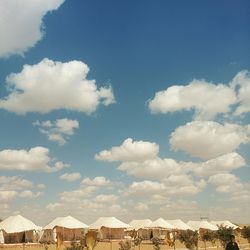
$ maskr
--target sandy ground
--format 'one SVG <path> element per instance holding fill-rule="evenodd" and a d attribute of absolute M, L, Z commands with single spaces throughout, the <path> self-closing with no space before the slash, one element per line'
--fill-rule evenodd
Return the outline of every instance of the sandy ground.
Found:
<path fill-rule="evenodd" d="M 45 245 L 36 243 L 32 243 L 28 244 L 0 244 L 0 250 L 46 250 Z M 111 241 L 103 242 L 98 242 L 94 250 L 119 250 L 119 240 L 113 240 Z M 150 241 L 143 241 L 141 245 L 135 247 L 135 250 L 154 250 L 153 246 Z M 241 250 L 250 250 L 250 244 L 244 239 L 241 238 L 237 240 Z M 220 246 L 219 242 L 216 242 L 215 245 L 209 244 L 208 242 L 207 246 L 207 250 L 222 250 L 224 249 Z M 186 250 L 185 246 L 179 242 L 177 240 L 176 242 L 176 250 Z M 47 250 L 63 250 L 64 248 L 57 249 L 55 244 L 49 244 Z M 161 245 L 161 250 L 168 250 L 172 249 L 174 250 L 173 247 L 169 247 L 168 245 Z M 205 250 L 203 242 L 199 242 L 199 249 L 204 250 Z M 64 245 L 68 245 L 69 247 L 70 243 L 69 242 L 65 242 Z"/>

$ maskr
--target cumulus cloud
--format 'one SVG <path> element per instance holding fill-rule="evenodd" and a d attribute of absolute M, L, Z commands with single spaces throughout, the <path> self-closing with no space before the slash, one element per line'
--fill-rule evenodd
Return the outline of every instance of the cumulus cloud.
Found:
<path fill-rule="evenodd" d="M 30 181 L 17 176 L 0 176 L 0 190 L 19 190 L 27 188 L 31 188 L 33 187 L 33 183 Z"/>
<path fill-rule="evenodd" d="M 215 186 L 216 186 L 216 191 L 222 193 L 232 193 L 243 189 L 243 185 L 240 180 L 239 178 L 232 174 L 228 173 L 220 173 L 222 174 L 217 174 L 210 177 L 208 181 L 211 184 Z"/>
<path fill-rule="evenodd" d="M 221 124 L 216 122 L 210 121 L 193 121 L 177 128 L 170 136 L 170 144 L 173 150 L 182 150 L 188 153 L 192 156 L 197 157 L 204 159 L 208 159 L 220 156 L 221 155 L 235 151 L 242 144 L 249 142 L 249 138 L 247 126 L 242 126 L 234 124 Z"/>
<path fill-rule="evenodd" d="M 229 196 L 229 201 L 237 202 L 237 206 L 240 206 L 244 207 L 247 203 L 247 207 L 250 201 L 250 182 L 242 182 L 240 178 L 235 176 L 234 174 L 227 173 L 223 173 L 221 174 L 217 174 L 210 177 L 208 181 L 211 185 L 215 186 L 217 192 L 230 195 Z"/>
<path fill-rule="evenodd" d="M 39 197 L 43 193 L 41 192 L 34 192 L 29 189 L 34 188 L 34 184 L 30 181 L 21 177 L 17 176 L 0 176 L 0 200 L 8 205 L 7 203 L 8 203 L 19 197 L 19 198 L 32 199 Z"/>
<path fill-rule="evenodd" d="M 33 199 L 38 197 L 42 195 L 42 192 L 37 192 L 35 193 L 30 190 L 25 190 L 19 193 L 19 197 L 24 198 Z"/>
<path fill-rule="evenodd" d="M 159 150 L 159 146 L 155 143 L 148 142 L 144 141 L 134 141 L 130 138 L 127 138 L 122 144 L 122 145 L 116 147 L 112 147 L 111 150 L 106 150 L 102 151 L 95 156 L 96 160 L 113 162 L 111 161 L 143 161 L 147 159 L 151 159 L 155 158 L 158 154 Z"/>
<path fill-rule="evenodd" d="M 244 158 L 236 152 L 226 154 L 222 155 L 203 162 L 177 162 L 176 160 L 169 158 L 158 158 L 141 162 L 125 162 L 121 163 L 118 167 L 119 170 L 124 172 L 128 175 L 133 176 L 139 178 L 145 178 L 149 179 L 160 180 L 165 179 L 172 175 L 177 176 L 190 173 L 198 177 L 208 177 L 217 173 L 226 173 L 244 166 L 246 164 Z"/>
<path fill-rule="evenodd" d="M 0 57 L 5 57 L 13 54 L 17 54 L 21 55 L 36 44 L 40 40 L 41 40 L 45 32 L 45 26 L 43 22 L 43 18 L 47 13 L 58 9 L 65 0 L 35 0 L 37 1 L 29 0 L 10 0 L 0 0 L 0 14 L 1 18 L 0 27 L 0 35 L 1 39 L 0 48 Z"/>
<path fill-rule="evenodd" d="M 52 211 L 56 211 L 54 210 L 58 209 L 62 207 L 62 204 L 60 203 L 49 203 L 46 207 L 47 210 Z"/>
<path fill-rule="evenodd" d="M 144 180 L 145 181 L 138 182 L 134 182 L 129 186 L 128 191 L 129 194 L 140 194 L 138 195 L 144 194 L 157 193 L 165 191 L 165 187 L 166 188 L 164 184 L 159 182 L 154 181 Z"/>
<path fill-rule="evenodd" d="M 110 194 L 103 194 L 96 196 L 94 199 L 95 202 L 102 203 L 108 203 L 110 204 L 116 202 L 118 198 L 116 195 Z"/>
<path fill-rule="evenodd" d="M 228 86 L 223 84 L 215 84 L 208 82 L 204 80 L 194 80 L 185 86 L 183 85 L 175 85 L 170 87 L 165 90 L 157 92 L 154 97 L 154 98 L 149 101 L 149 108 L 152 113 L 169 113 L 178 111 L 183 110 L 195 110 L 195 119 L 211 119 L 217 115 L 220 114 L 229 112 L 231 105 L 235 104 L 237 100 L 234 90 Z"/>
<path fill-rule="evenodd" d="M 188 163 L 184 163 L 184 168 L 193 173 L 197 176 L 205 177 L 205 176 L 209 177 L 209 176 L 221 173 L 227 173 L 231 171 L 239 168 L 245 166 L 246 163 L 244 158 L 242 156 L 235 152 L 231 153 L 229 153 L 209 160 L 204 162 L 197 163 L 191 162 Z"/>
<path fill-rule="evenodd" d="M 19 193 L 13 190 L 3 190 L 5 191 L 0 191 L 0 199 L 2 203 L 7 203 L 13 200 L 18 194 Z"/>
<path fill-rule="evenodd" d="M 217 123 L 211 122 L 211 127 L 206 128 L 208 136 L 210 134 L 210 130 L 212 125 L 214 126 L 213 133 L 218 135 L 213 137 L 214 140 L 218 140 L 218 144 L 221 144 L 221 155 L 207 160 L 207 161 L 196 162 L 192 161 L 188 162 L 180 161 L 179 162 L 171 158 L 161 158 L 157 155 L 160 147 L 154 143 L 146 142 L 151 146 L 151 150 L 147 150 L 154 153 L 149 153 L 143 158 L 143 147 L 137 147 L 137 151 L 132 149 L 131 144 L 133 144 L 132 139 L 129 140 L 128 146 L 124 147 L 124 143 L 118 147 L 113 147 L 110 151 L 105 150 L 96 155 L 96 159 L 106 161 L 122 161 L 120 165 L 117 166 L 117 169 L 124 172 L 128 175 L 140 178 L 144 178 L 152 180 L 162 180 L 167 178 L 172 175 L 175 176 L 179 176 L 183 174 L 191 174 L 197 177 L 208 177 L 215 174 L 229 172 L 244 166 L 246 163 L 244 158 L 236 152 L 232 152 L 223 154 L 222 150 L 229 151 L 223 148 L 232 148 L 232 145 L 227 145 L 230 140 L 231 144 L 235 140 L 235 147 L 237 147 L 237 143 L 246 143 L 249 139 L 249 135 L 247 135 L 249 128 L 232 124 L 228 124 L 223 126 Z M 202 152 L 208 150 L 210 156 L 217 155 L 216 150 L 218 146 L 214 145 L 215 149 L 206 149 L 213 146 L 209 146 L 204 146 Z M 202 143 L 200 138 L 205 137 L 201 134 L 194 132 L 194 133 L 197 138 L 194 142 L 194 146 L 196 143 L 201 148 Z M 185 141 L 185 136 L 192 143 L 190 138 L 185 133 L 185 131 L 181 133 L 178 132 L 178 137 L 182 137 L 180 134 L 184 134 L 182 139 Z M 203 144 L 213 144 L 213 141 L 205 142 Z M 144 144 L 144 142 L 140 142 L 140 146 Z M 218 136 L 221 132 L 222 136 Z M 226 142 L 224 139 L 226 136 Z"/>
<path fill-rule="evenodd" d="M 25 65 L 20 73 L 11 73 L 6 79 L 7 87 L 11 94 L 0 100 L 0 108 L 20 114 L 24 114 L 28 112 L 32 112 L 47 113 L 58 109 L 72 110 L 89 114 L 94 112 L 100 104 L 107 106 L 115 102 L 113 92 L 111 87 L 102 87 L 98 89 L 95 80 L 89 80 L 86 78 L 89 71 L 88 65 L 80 61 L 59 62 L 50 60 L 46 58 L 35 65 Z"/>
<path fill-rule="evenodd" d="M 82 180 L 82 184 L 85 186 L 91 186 L 102 187 L 109 186 L 113 183 L 111 181 L 107 179 L 103 176 L 98 176 L 92 179 L 88 178 L 86 178 Z"/>
<path fill-rule="evenodd" d="M 128 175 L 137 177 L 141 178 L 158 179 L 162 179 L 167 177 L 172 174 L 177 174 L 181 172 L 182 172 L 181 166 L 178 162 L 173 159 L 169 158 L 164 158 L 164 159 L 157 157 L 158 158 L 142 161 L 126 162 L 122 162 L 118 167 L 119 170 L 127 173 Z"/>
<path fill-rule="evenodd" d="M 79 172 L 75 172 L 73 173 L 66 173 L 60 176 L 60 179 L 63 180 L 70 182 L 72 182 L 80 179 L 81 178 L 81 174 Z"/>
<path fill-rule="evenodd" d="M 98 188 L 94 186 L 91 186 L 87 187 L 73 190 L 71 191 L 67 191 L 60 193 L 60 199 L 62 202 L 66 202 L 68 203 L 72 202 L 76 203 L 81 202 L 81 199 L 84 198 L 90 197 L 97 189 Z"/>
<path fill-rule="evenodd" d="M 241 71 L 232 79 L 231 86 L 238 92 L 237 95 L 239 103 L 239 105 L 236 110 L 235 113 L 237 115 L 241 115 L 250 111 L 250 97 L 249 99 L 250 93 L 250 75 L 249 71 L 245 70 Z"/>
<path fill-rule="evenodd" d="M 64 167 L 67 166 L 63 163 L 58 161 L 57 162 L 53 162 L 53 161 L 49 156 L 49 149 L 42 147 L 35 147 L 28 150 L 14 150 L 8 149 L 0 151 L 0 170 L 11 171 L 32 171 L 53 172 L 58 171 Z"/>
<path fill-rule="evenodd" d="M 143 211 L 141 212 L 146 211 L 149 209 L 149 208 L 147 204 L 140 202 L 139 202 L 135 205 L 134 209 L 138 211 Z"/>
<path fill-rule="evenodd" d="M 42 184 L 37 184 L 37 188 L 42 189 L 46 188 L 46 185 L 41 183 Z"/>
<path fill-rule="evenodd" d="M 67 139 L 75 133 L 75 129 L 79 128 L 79 122 L 76 120 L 69 119 L 65 118 L 61 119 L 58 119 L 54 122 L 49 120 L 41 122 L 39 121 L 34 122 L 33 125 L 37 126 L 39 127 L 39 131 L 47 136 L 50 141 L 54 141 L 58 143 L 59 145 L 63 145 L 65 144 Z"/>
<path fill-rule="evenodd" d="M 207 183 L 203 180 L 196 182 L 189 176 L 187 175 L 182 175 L 176 176 L 172 175 L 167 178 L 161 181 L 152 181 L 146 180 L 138 182 L 133 182 L 124 193 L 126 195 L 135 195 L 147 197 L 150 196 L 150 197 L 160 193 L 166 197 L 169 197 L 179 195 L 185 196 L 188 195 L 192 195 L 196 194 L 200 192 L 205 188 L 206 184 Z"/>
<path fill-rule="evenodd" d="M 174 219 L 175 218 L 181 218 L 186 221 L 187 221 L 193 218 L 195 219 L 197 218 L 197 214 L 201 214 L 202 209 L 198 206 L 197 202 L 193 200 L 191 202 L 190 200 L 178 199 L 179 200 L 175 200 L 168 203 L 164 206 L 161 206 L 160 211 L 164 214 L 168 214 L 169 217 Z"/>

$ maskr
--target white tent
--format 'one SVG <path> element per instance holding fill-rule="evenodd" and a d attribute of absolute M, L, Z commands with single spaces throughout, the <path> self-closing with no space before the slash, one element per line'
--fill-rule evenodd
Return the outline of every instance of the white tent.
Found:
<path fill-rule="evenodd" d="M 68 216 L 64 217 L 58 217 L 51 222 L 43 228 L 44 230 L 47 229 L 52 229 L 56 227 L 56 226 L 65 228 L 74 229 L 81 229 L 88 228 L 88 225 L 87 225 L 71 216 Z"/>
<path fill-rule="evenodd" d="M 92 229 L 99 230 L 99 237 L 102 239 L 123 239 L 124 237 L 124 229 L 131 228 L 131 226 L 121 221 L 114 217 L 101 217 L 98 219 L 93 223 L 89 226 L 91 230 Z"/>
<path fill-rule="evenodd" d="M 65 217 L 58 217 L 51 222 L 43 228 L 43 233 L 40 239 L 41 242 L 56 242 L 57 240 L 58 235 L 60 235 L 63 241 L 64 240 L 76 240 L 81 239 L 83 231 L 81 230 L 89 228 L 87 227 L 89 226 L 71 216 L 67 216 Z"/>
<path fill-rule="evenodd" d="M 140 229 L 148 228 L 152 223 L 153 222 L 149 219 L 144 219 L 142 220 L 132 220 L 129 224 L 132 228 L 133 229 L 137 230 Z"/>
<path fill-rule="evenodd" d="M 151 223 L 148 227 L 151 228 L 157 228 L 170 229 L 174 229 L 174 226 L 173 225 L 169 223 L 165 220 L 162 218 L 160 218 L 156 220 Z"/>
<path fill-rule="evenodd" d="M 20 215 L 15 215 L 17 216 L 10 216 L 4 220 L 0 223 L 0 242 L 3 243 L 10 243 L 29 242 L 37 242 L 38 240 L 38 233 L 42 228 L 36 225 L 31 221 L 24 217 Z"/>
<path fill-rule="evenodd" d="M 101 217 L 98 219 L 88 227 L 91 229 L 100 229 L 101 227 L 112 228 L 123 228 L 123 229 L 127 228 L 131 228 L 131 226 L 121 221 L 114 217 Z"/>
<path fill-rule="evenodd" d="M 175 219 L 177 220 L 168 220 L 166 221 L 174 226 L 174 229 L 181 230 L 192 230 L 192 228 L 181 220 L 179 219 Z"/>
<path fill-rule="evenodd" d="M 133 228 L 129 229 L 135 230 L 138 232 L 135 234 L 145 240 L 151 239 L 150 238 L 151 235 L 152 229 L 148 227 L 152 224 L 152 221 L 149 219 L 146 219 L 142 220 L 133 220 L 128 224 Z"/>
<path fill-rule="evenodd" d="M 33 230 L 37 230 L 38 232 L 42 228 L 36 225 L 31 221 L 24 217 L 20 215 L 15 215 L 17 216 L 10 216 L 4 220 L 0 223 L 0 229 L 2 229 L 7 233 L 15 233 L 29 231 Z"/>
<path fill-rule="evenodd" d="M 200 220 L 202 221 L 188 221 L 187 225 L 188 223 L 188 227 L 189 226 L 194 230 L 206 229 L 214 231 L 218 230 L 218 227 L 217 226 L 212 224 L 205 220 Z"/>
<path fill-rule="evenodd" d="M 223 221 L 211 221 L 210 223 L 217 226 L 224 226 L 222 227 L 230 228 L 230 227 L 234 229 L 235 231 L 235 229 L 239 229 L 240 227 L 234 224 L 227 220 Z"/>

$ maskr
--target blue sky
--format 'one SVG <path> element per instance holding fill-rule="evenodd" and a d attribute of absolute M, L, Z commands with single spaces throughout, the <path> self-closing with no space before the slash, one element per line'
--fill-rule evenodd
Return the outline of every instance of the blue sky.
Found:
<path fill-rule="evenodd" d="M 41 0 L 31 4 L 26 0 L 20 7 L 18 1 L 3 0 L 0 4 L 0 158 L 0 176 L 1 218 L 16 213 L 24 214 L 42 226 L 56 216 L 71 214 L 89 224 L 100 216 L 113 215 L 127 222 L 131 219 L 163 217 L 167 219 L 181 218 L 185 221 L 199 218 L 201 214 L 208 214 L 211 219 L 227 219 L 237 222 L 250 221 L 250 215 L 246 208 L 250 198 L 249 187 L 250 95 L 250 48 L 249 13 L 250 5 L 248 1 L 121 1 Z"/>

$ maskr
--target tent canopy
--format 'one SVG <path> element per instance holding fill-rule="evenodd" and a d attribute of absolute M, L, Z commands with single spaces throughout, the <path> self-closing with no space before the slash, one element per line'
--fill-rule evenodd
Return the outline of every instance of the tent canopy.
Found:
<path fill-rule="evenodd" d="M 47 229 L 52 229 L 56 227 L 56 226 L 65 228 L 74 229 L 88 228 L 88 225 L 87 225 L 71 216 L 67 216 L 65 217 L 58 217 L 51 222 L 43 228 L 44 230 Z"/>
<path fill-rule="evenodd" d="M 211 221 L 210 223 L 217 226 L 222 226 L 227 228 L 232 227 L 230 228 L 236 229 L 240 228 L 240 227 L 234 224 L 227 220 L 223 221 Z"/>
<path fill-rule="evenodd" d="M 149 219 L 145 219 L 141 220 L 132 220 L 129 224 L 132 228 L 136 230 L 141 229 L 147 228 L 151 225 L 152 221 Z"/>
<path fill-rule="evenodd" d="M 205 220 L 200 220 L 202 221 L 188 221 L 188 223 L 187 223 L 193 230 L 206 229 L 214 231 L 218 230 L 218 227 L 217 226 L 212 224 Z"/>
<path fill-rule="evenodd" d="M 179 219 L 175 219 L 177 220 L 168 220 L 166 221 L 174 226 L 174 229 L 183 230 L 192 230 L 192 228 L 181 220 Z"/>
<path fill-rule="evenodd" d="M 0 223 L 0 229 L 4 230 L 7 233 L 15 233 L 27 231 L 34 230 L 41 230 L 41 227 L 40 227 L 36 225 L 31 221 L 24 217 L 20 215 L 15 215 L 17 216 L 10 216 L 4 220 Z"/>
<path fill-rule="evenodd" d="M 151 228 L 159 228 L 170 229 L 174 229 L 174 226 L 173 225 L 169 223 L 165 220 L 162 218 L 160 218 L 156 220 L 151 223 L 148 227 Z"/>
<path fill-rule="evenodd" d="M 131 228 L 131 226 L 121 221 L 114 217 L 101 217 L 98 219 L 88 227 L 90 227 L 90 229 L 100 229 L 101 227 L 112 228 Z"/>

